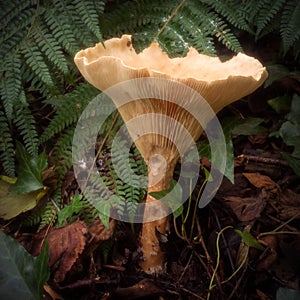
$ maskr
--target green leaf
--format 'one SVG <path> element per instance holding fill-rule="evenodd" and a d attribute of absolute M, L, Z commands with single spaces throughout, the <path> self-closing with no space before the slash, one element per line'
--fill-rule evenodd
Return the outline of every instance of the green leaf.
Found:
<path fill-rule="evenodd" d="M 154 198 L 158 200 L 162 200 L 164 204 L 166 204 L 172 211 L 175 218 L 182 214 L 183 210 L 182 203 L 182 187 L 178 184 L 176 180 L 173 179 L 171 183 L 169 188 L 165 190 L 156 192 L 151 192 L 150 195 L 154 197 Z"/>
<path fill-rule="evenodd" d="M 298 158 L 288 153 L 284 152 L 281 153 L 281 154 L 283 157 L 288 163 L 291 168 L 292 168 L 296 175 L 300 176 L 300 158 Z"/>
<path fill-rule="evenodd" d="M 7 220 L 11 219 L 22 213 L 32 209 L 36 206 L 41 198 L 47 193 L 47 189 L 42 189 L 28 193 L 24 194 L 16 194 L 11 192 L 11 184 L 5 180 L 0 176 L 0 218 Z"/>
<path fill-rule="evenodd" d="M 28 300 L 38 300 L 42 299 L 43 286 L 48 279 L 50 274 L 48 265 L 49 253 L 48 245 L 44 246 L 42 251 L 39 256 L 35 257 L 31 256 L 18 242 L 9 236 L 6 235 L 0 230 L 0 262 L 1 266 L 0 273 L 0 294 L 2 299 L 13 300 L 17 299 Z"/>
<path fill-rule="evenodd" d="M 83 205 L 81 201 L 82 197 L 82 195 L 75 195 L 73 198 L 72 202 L 70 205 L 66 205 L 63 209 L 58 212 L 58 226 L 59 226 L 63 225 L 64 221 L 68 218 L 74 214 L 79 213 L 82 209 Z"/>
<path fill-rule="evenodd" d="M 298 290 L 293 289 L 284 287 L 281 287 L 277 289 L 276 296 L 276 300 L 299 300 L 300 298 L 300 291 Z"/>
<path fill-rule="evenodd" d="M 242 239 L 244 243 L 250 247 L 252 247 L 260 250 L 264 250 L 264 247 L 260 244 L 259 244 L 255 238 L 251 233 L 246 231 L 242 231 L 235 229 L 234 231 L 241 236 Z"/>
<path fill-rule="evenodd" d="M 18 194 L 23 194 L 38 190 L 43 187 L 42 178 L 42 173 L 47 166 L 47 161 L 45 152 L 43 152 L 37 157 L 31 157 L 20 142 L 16 142 L 16 156 L 18 163 L 18 178 L 15 184 L 11 186 L 11 191 Z"/>
<path fill-rule="evenodd" d="M 268 100 L 268 104 L 278 113 L 282 112 L 286 112 L 290 110 L 291 102 L 291 97 L 288 95 L 283 95 L 285 96 L 278 97 Z"/>
<path fill-rule="evenodd" d="M 247 135 L 262 134 L 266 132 L 266 128 L 259 126 L 263 121 L 263 119 L 259 118 L 247 118 L 243 120 L 240 120 L 239 124 L 236 125 L 232 130 L 232 134 L 237 135 Z"/>
<path fill-rule="evenodd" d="M 273 83 L 274 81 L 287 76 L 291 73 L 289 69 L 283 65 L 277 64 L 273 65 L 267 66 L 267 70 L 269 75 L 267 79 L 264 84 L 265 86 L 266 87 Z"/>

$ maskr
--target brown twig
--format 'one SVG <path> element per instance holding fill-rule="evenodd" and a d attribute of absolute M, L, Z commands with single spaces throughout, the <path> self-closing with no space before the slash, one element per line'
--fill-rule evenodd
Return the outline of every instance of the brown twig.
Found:
<path fill-rule="evenodd" d="M 212 260 L 208 251 L 206 245 L 204 241 L 200 224 L 198 218 L 196 218 L 196 223 L 198 231 L 200 234 L 200 242 L 203 249 L 205 253 L 206 258 L 208 262 L 208 264 L 211 270 L 214 271 L 214 267 L 212 265 Z M 215 274 L 215 277 L 217 285 L 220 291 L 220 293 L 223 299 L 223 293 L 221 283 L 221 281 L 218 275 L 219 274 Z M 212 276 L 209 272 L 208 274 L 211 279 Z"/>
<path fill-rule="evenodd" d="M 248 163 L 249 161 L 261 163 L 273 165 L 278 165 L 288 167 L 289 165 L 285 160 L 279 159 L 270 158 L 266 157 L 252 155 L 242 154 L 238 156 L 237 159 L 242 161 L 244 163 Z"/>
<path fill-rule="evenodd" d="M 239 278 L 235 284 L 233 289 L 228 298 L 228 300 L 229 300 L 233 297 L 241 283 L 242 279 L 243 279 L 245 274 L 247 270 L 247 268 L 244 268 L 240 276 L 239 277 Z"/>

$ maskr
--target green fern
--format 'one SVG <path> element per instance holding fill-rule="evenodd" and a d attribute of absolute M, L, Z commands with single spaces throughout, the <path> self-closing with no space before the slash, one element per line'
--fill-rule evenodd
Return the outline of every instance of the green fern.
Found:
<path fill-rule="evenodd" d="M 8 176 L 13 177 L 15 176 L 15 170 L 14 151 L 14 145 L 11 133 L 10 132 L 9 126 L 7 122 L 7 119 L 2 111 L 0 109 L 0 159 L 1 159 L 4 170 Z"/>
<path fill-rule="evenodd" d="M 47 202 L 47 203 L 42 213 L 41 214 L 41 219 L 38 230 L 40 230 L 46 226 L 52 226 L 55 222 L 57 218 L 57 208 L 54 203 L 57 202 L 59 202 L 61 197 L 60 193 L 57 193 L 54 198 L 53 202 Z M 56 202 L 55 200 L 56 198 Z"/>
<path fill-rule="evenodd" d="M 20 98 L 20 102 L 15 105 L 15 118 L 14 123 L 16 126 L 23 139 L 24 144 L 26 149 L 31 156 L 36 157 L 38 154 L 38 139 L 37 132 L 35 126 L 35 121 L 28 105 L 25 99 L 25 96 L 22 91 Z"/>
<path fill-rule="evenodd" d="M 288 0 L 286 3 L 284 10 L 282 14 L 281 25 L 280 31 L 282 36 L 283 46 L 284 53 L 288 53 L 287 52 L 298 39 L 299 41 L 300 33 L 300 2 L 296 0 Z M 299 50 L 295 48 L 297 52 Z"/>
<path fill-rule="evenodd" d="M 94 88 L 94 87 L 88 84 L 84 83 L 79 85 L 74 91 L 66 95 L 54 98 L 53 99 L 53 103 L 59 105 L 57 113 L 47 128 L 43 133 L 40 139 L 41 144 L 42 143 L 53 137 L 56 134 L 61 132 L 72 124 L 76 124 L 82 112 L 88 103 L 90 101 L 100 92 Z M 52 104 L 52 100 L 48 100 L 47 103 Z"/>
<path fill-rule="evenodd" d="M 258 13 L 256 23 L 257 28 L 256 31 L 256 38 L 258 39 L 263 29 L 267 28 L 266 27 L 270 22 L 277 14 L 280 11 L 284 4 L 285 0 L 280 0 L 272 1 L 266 0 L 268 1 L 259 1 L 258 4 Z"/>

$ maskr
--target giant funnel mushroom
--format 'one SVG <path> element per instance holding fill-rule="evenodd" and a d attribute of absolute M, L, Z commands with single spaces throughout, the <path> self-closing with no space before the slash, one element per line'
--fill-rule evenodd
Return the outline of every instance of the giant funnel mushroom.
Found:
<path fill-rule="evenodd" d="M 139 54 L 134 51 L 130 35 L 124 35 L 120 38 L 113 38 L 95 46 L 78 52 L 75 57 L 75 63 L 86 80 L 103 92 L 112 86 L 128 80 L 143 78 L 156 78 L 169 79 L 170 83 L 160 85 L 159 81 L 155 88 L 162 89 L 161 93 L 171 95 L 180 94 L 179 88 L 171 83 L 176 82 L 189 87 L 201 95 L 209 104 L 216 113 L 229 104 L 251 93 L 261 85 L 267 77 L 267 73 L 264 67 L 255 59 L 244 54 L 240 53 L 229 60 L 222 62 L 218 57 L 211 57 L 198 53 L 194 48 L 190 48 L 186 56 L 172 59 L 162 51 L 157 43 L 153 43 Z M 194 99 L 180 99 L 181 103 L 165 99 L 145 98 L 126 103 L 122 105 L 113 99 L 133 139 L 148 167 L 148 191 L 146 203 L 159 202 L 150 195 L 151 192 L 164 190 L 169 187 L 173 174 L 174 168 L 180 156 L 180 152 L 187 150 L 190 145 L 184 141 L 187 132 L 194 140 L 198 139 L 203 130 L 196 118 L 190 112 L 201 113 Z M 146 214 L 150 213 L 145 209 L 141 240 L 143 259 L 140 264 L 143 270 L 148 273 L 158 273 L 164 270 L 163 257 L 156 232 L 166 233 L 168 220 L 167 216 L 149 222 Z M 130 120 L 146 113 L 150 118 L 141 121 L 140 126 L 130 126 Z M 168 138 L 168 130 L 170 135 L 177 136 L 177 146 Z M 185 101 L 190 101 L 190 109 L 183 109 Z M 162 211 L 166 209 L 163 204 L 157 208 Z M 177 121 L 170 126 L 169 122 L 172 118 Z M 178 143 L 181 143 L 182 150 L 178 151 Z M 162 131 L 167 132 L 165 135 L 157 133 Z M 162 120 L 161 115 L 167 116 Z M 142 134 L 137 134 L 140 129 Z M 181 124 L 179 128 L 176 123 Z"/>

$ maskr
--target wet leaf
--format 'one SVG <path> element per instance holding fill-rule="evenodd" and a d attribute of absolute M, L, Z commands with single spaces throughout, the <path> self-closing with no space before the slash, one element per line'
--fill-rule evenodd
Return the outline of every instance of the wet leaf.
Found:
<path fill-rule="evenodd" d="M 16 156 L 18 163 L 18 176 L 17 180 L 15 184 L 11 186 L 11 191 L 18 194 L 25 194 L 43 188 L 42 177 L 42 173 L 47 166 L 47 161 L 45 152 L 43 152 L 37 157 L 31 157 L 26 150 L 22 144 L 16 141 Z"/>
<path fill-rule="evenodd" d="M 45 245 L 39 256 L 35 257 L 31 256 L 17 241 L 0 231 L 0 262 L 1 266 L 0 273 L 0 291 L 1 299 L 14 300 L 14 299 L 31 300 L 31 299 L 38 300 L 42 299 L 43 286 L 49 277 L 48 259 L 49 255 L 48 245 Z"/>

